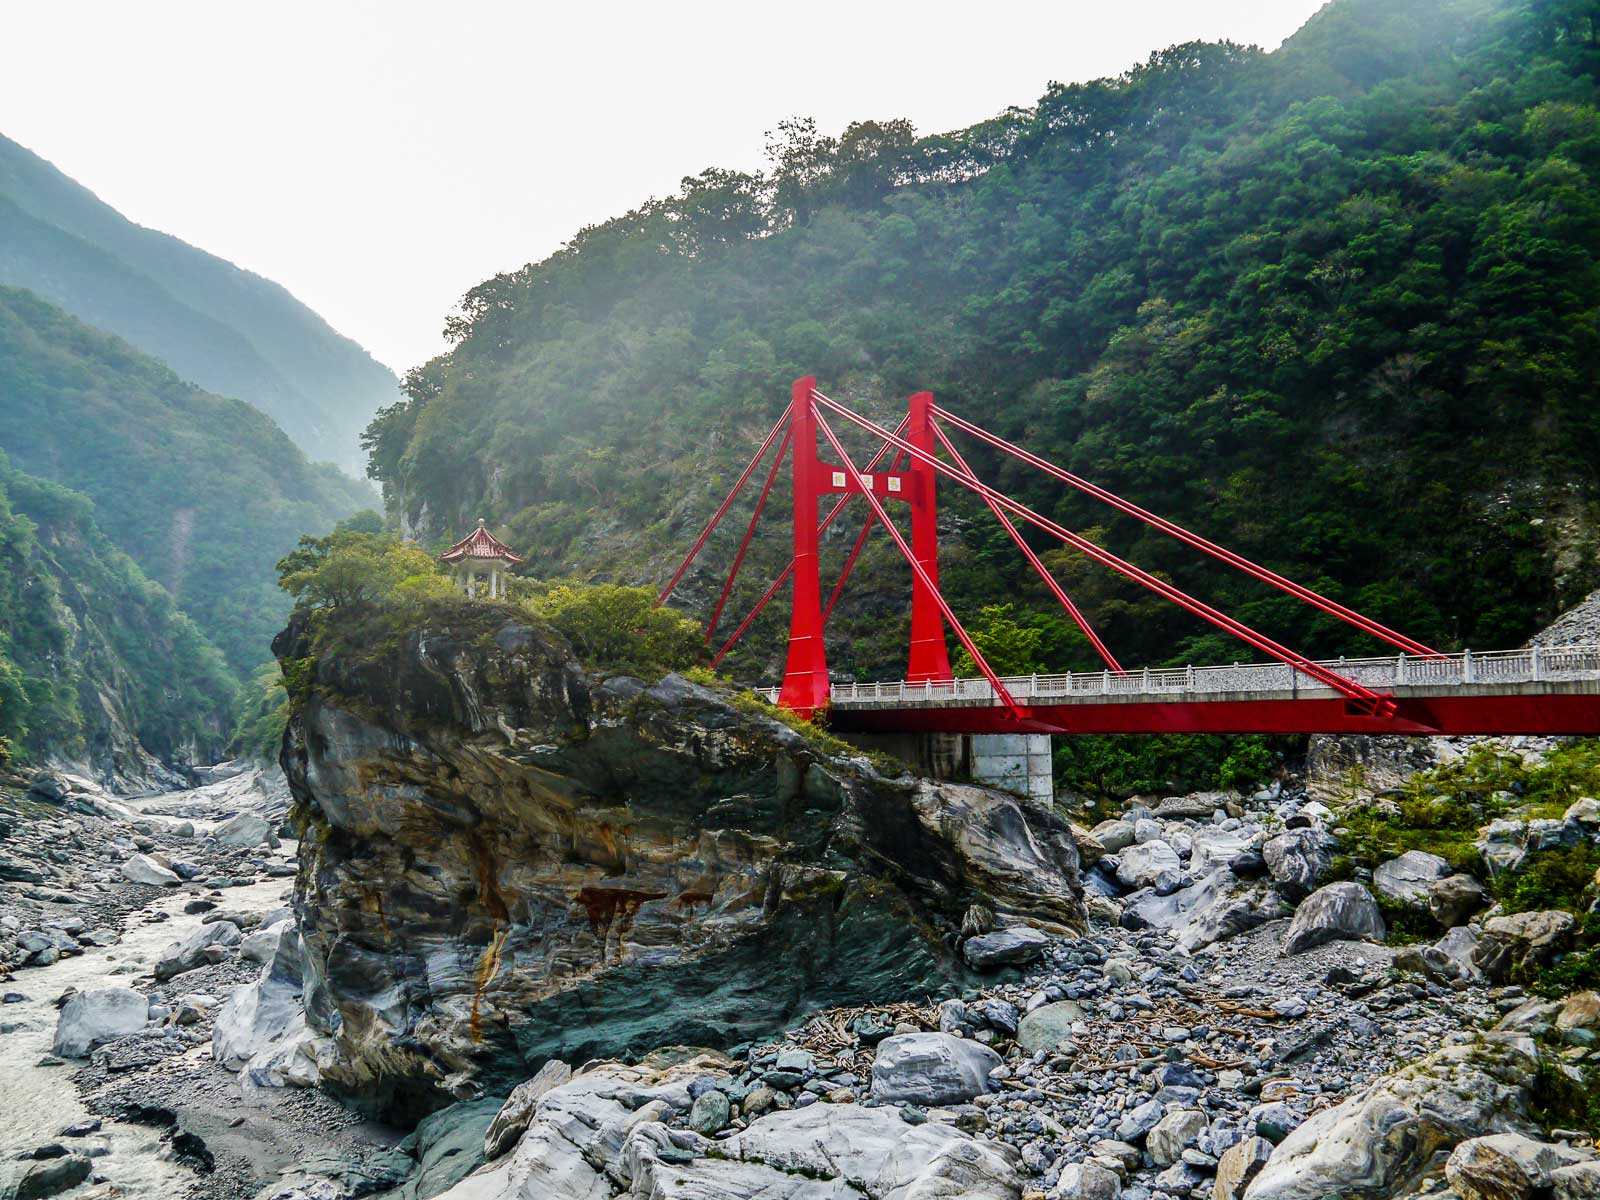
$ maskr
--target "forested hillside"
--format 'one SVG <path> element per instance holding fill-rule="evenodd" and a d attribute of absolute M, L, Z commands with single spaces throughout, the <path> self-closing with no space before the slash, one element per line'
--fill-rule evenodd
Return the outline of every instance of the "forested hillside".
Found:
<path fill-rule="evenodd" d="M 98 526 L 152 578 L 224 653 L 233 669 L 242 673 L 268 659 L 270 641 L 288 612 L 288 600 L 276 586 L 275 565 L 303 533 L 326 531 L 339 519 L 371 503 L 370 489 L 327 464 L 313 465 L 268 417 L 241 401 L 218 397 L 181 379 L 166 366 L 112 337 L 86 326 L 27 291 L 0 287 L 0 446 L 17 468 L 81 492 L 96 505 Z"/>
<path fill-rule="evenodd" d="M 313 461 L 334 461 L 360 476 L 358 433 L 376 409 L 396 399 L 394 375 L 278 285 L 163 233 L 135 225 L 37 155 L 0 136 L 0 283 L 28 288 L 87 323 L 116 334 L 208 390 L 247 401 L 276 420 Z"/>
<path fill-rule="evenodd" d="M 1435 644 L 1480 647 L 1513 644 L 1595 583 L 1600 404 L 1596 404 L 1600 122 L 1596 109 L 1598 6 L 1590 0 L 1335 0 L 1274 54 L 1222 43 L 1173 46 L 1116 78 L 1049 88 L 1036 104 L 946 136 L 918 137 L 904 121 L 859 122 L 834 139 L 797 120 L 772 135 L 772 170 L 759 176 L 712 169 L 685 180 L 680 193 L 578 234 L 562 252 L 474 288 L 448 326 L 456 348 L 406 378 L 407 398 L 374 421 L 367 440 L 393 510 L 432 539 L 455 534 L 480 514 L 496 519 L 535 573 L 659 580 L 784 403 L 792 377 L 815 372 L 830 394 L 886 419 L 918 388 L 1090 478 Z M 1000 482 L 1133 558 L 1311 652 L 1360 653 L 1373 647 L 1123 519 L 1007 470 Z M 1037 628 L 1039 664 L 1060 669 L 1094 662 L 1049 612 L 1050 601 L 985 513 L 948 500 L 944 582 L 963 612 L 1006 598 Z M 1064 552 L 1048 558 L 1127 662 L 1227 660 L 1241 650 Z M 903 667 L 907 574 L 885 542 L 860 569 L 831 652 L 835 668 L 893 677 Z M 747 602 L 789 553 L 780 518 L 754 556 Z M 776 613 L 758 643 L 740 673 L 769 675 L 782 639 Z M 692 575 L 685 597 L 704 604 L 720 581 Z M 855 530 L 842 523 L 831 552 L 840 559 Z"/>
<path fill-rule="evenodd" d="M 229 709 L 238 682 L 195 624 L 180 612 L 164 589 L 147 578 L 97 527 L 93 502 L 81 494 L 15 470 L 0 453 L 0 758 L 87 764 L 124 782 L 140 782 L 167 763 L 213 761 L 226 748 Z"/>

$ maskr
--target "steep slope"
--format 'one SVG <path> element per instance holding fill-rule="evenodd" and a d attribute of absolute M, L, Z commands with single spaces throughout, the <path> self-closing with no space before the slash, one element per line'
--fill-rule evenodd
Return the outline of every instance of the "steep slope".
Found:
<path fill-rule="evenodd" d="M 25 291 L 0 287 L 0 445 L 18 468 L 85 493 L 97 505 L 99 525 L 110 539 L 161 584 L 241 672 L 266 660 L 271 637 L 288 613 L 288 599 L 276 588 L 275 563 L 305 532 L 320 532 L 371 501 L 369 489 L 327 465 L 313 466 L 268 417 L 243 402 L 217 397 L 177 377 L 167 366 L 80 322 Z"/>
<path fill-rule="evenodd" d="M 916 139 L 905 122 L 859 123 L 834 140 L 802 122 L 785 128 L 769 175 L 704 172 L 675 196 L 581 233 L 555 257 L 480 284 L 452 325 L 457 348 L 410 379 L 410 400 L 384 413 L 368 434 L 391 505 L 426 536 L 443 536 L 479 514 L 499 519 L 538 575 L 573 572 L 658 581 L 787 398 L 790 379 L 815 372 L 831 394 L 883 418 L 919 388 L 1084 475 L 1436 644 L 1515 645 L 1561 604 L 1594 586 L 1600 409 L 1596 404 L 1600 119 L 1595 110 L 1595 5 L 1473 0 L 1335 0 L 1278 53 L 1205 43 L 1173 47 L 1114 79 L 1051 88 L 1036 105 L 948 135 Z M 972 453 L 975 468 L 1139 561 L 1310 652 L 1371 652 L 1328 620 L 1208 563 L 1125 519 Z M 1229 660 L 1239 647 L 1063 552 L 1050 559 L 1126 662 Z M 903 670 L 908 574 L 890 547 L 878 546 L 846 594 L 833 666 L 867 676 Z M 1054 609 L 982 507 L 950 499 L 942 583 L 964 613 L 1001 600 Z M 779 527 L 756 547 L 734 615 L 787 560 L 787 534 Z M 1048 627 L 1040 669 L 1098 665 L 1059 621 Z M 739 672 L 771 678 L 784 615 L 773 613 Z M 704 571 L 680 594 L 709 606 L 721 581 Z M 855 529 L 841 527 L 830 553 L 841 560 Z"/>
<path fill-rule="evenodd" d="M 0 136 L 0 282 L 30 289 L 87 323 L 114 333 L 210 391 L 243 399 L 275 419 L 314 461 L 333 461 L 359 475 L 361 468 L 356 436 L 374 411 L 396 399 L 394 375 L 278 285 L 166 235 L 134 224 L 32 152 Z"/>
<path fill-rule="evenodd" d="M 160 586 L 154 583 L 96 527 L 94 504 L 84 495 L 16 471 L 0 454 L 0 737 L 13 756 L 30 763 L 52 761 L 88 767 L 109 784 L 138 785 L 172 781 L 170 765 L 214 761 L 226 747 L 229 707 L 237 682 L 218 652 Z"/>

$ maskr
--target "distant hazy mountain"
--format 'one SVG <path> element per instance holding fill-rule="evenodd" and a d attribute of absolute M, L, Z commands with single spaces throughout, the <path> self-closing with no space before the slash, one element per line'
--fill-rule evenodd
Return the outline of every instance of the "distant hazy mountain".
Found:
<path fill-rule="evenodd" d="M 330 464 L 312 464 L 269 417 L 241 401 L 216 396 L 180 378 L 166 365 L 54 307 L 28 291 L 0 286 L 0 447 L 18 470 L 81 492 L 93 502 L 97 527 L 149 577 L 159 582 L 239 672 L 249 670 L 269 658 L 269 641 L 287 615 L 289 600 L 276 586 L 275 564 L 304 533 L 320 533 L 377 498 L 368 484 L 347 477 Z"/>
<path fill-rule="evenodd" d="M 333 461 L 359 477 L 365 469 L 358 436 L 377 408 L 398 399 L 395 376 L 280 286 L 168 235 L 134 224 L 43 159 L 14 142 L 0 136 L 0 283 L 25 287 L 90 324 L 120 336 L 211 392 L 244 400 L 276 420 L 313 461 Z"/>

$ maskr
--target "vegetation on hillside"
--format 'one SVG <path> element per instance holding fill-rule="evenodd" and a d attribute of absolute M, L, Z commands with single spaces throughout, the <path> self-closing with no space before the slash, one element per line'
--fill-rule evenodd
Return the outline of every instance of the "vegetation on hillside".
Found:
<path fill-rule="evenodd" d="M 17 471 L 0 454 L 0 759 L 90 761 L 101 769 L 120 768 L 117 758 L 136 742 L 153 755 L 170 762 L 194 754 L 206 762 L 220 756 L 225 740 L 227 712 L 237 683 L 218 652 L 161 587 L 152 581 L 97 528 L 95 507 L 88 497 Z"/>
<path fill-rule="evenodd" d="M 776 130 L 768 172 L 703 171 L 674 195 L 579 233 L 559 254 L 474 287 L 447 327 L 455 349 L 407 376 L 406 397 L 366 431 L 372 466 L 392 507 L 442 538 L 486 512 L 531 552 L 531 573 L 643 583 L 660 578 L 787 398 L 790 379 L 815 372 L 829 393 L 885 420 L 919 388 L 1074 470 L 1436 645 L 1511 645 L 1596 582 L 1600 243 L 1597 11 L 1594 0 L 1334 0 L 1278 53 L 1200 42 L 1167 48 L 1117 78 L 1051 87 L 1037 104 L 946 135 L 918 137 L 905 121 L 857 122 L 835 138 L 800 120 Z M 1376 649 L 1329 619 L 973 449 L 980 474 L 1301 649 L 1328 656 Z M 1238 658 L 1239 646 L 1065 550 L 1045 557 L 1125 662 L 1158 664 Z M 1011 602 L 1017 620 L 1054 604 L 990 517 L 946 488 L 942 585 L 961 614 Z M 833 621 L 831 665 L 857 677 L 894 677 L 903 669 L 909 574 L 882 539 L 870 547 Z M 775 604 L 726 668 L 742 679 L 771 679 L 781 662 L 783 612 Z M 730 613 L 739 613 L 787 559 L 781 521 L 755 547 Z M 1045 646 L 1050 670 L 1094 668 L 1082 640 L 1061 637 Z M 721 583 L 710 570 L 689 575 L 679 599 L 704 611 Z M 825 552 L 836 565 L 854 532 L 841 526 Z"/>
<path fill-rule="evenodd" d="M 244 400 L 273 418 L 314 461 L 331 460 L 360 475 L 358 433 L 375 410 L 397 396 L 394 375 L 279 286 L 168 235 L 134 224 L 30 151 L 0 136 L 0 283 L 30 289 L 84 322 L 117 335 L 207 390 Z"/>
<path fill-rule="evenodd" d="M 100 530 L 166 589 L 241 675 L 268 659 L 270 641 L 289 613 L 289 601 L 276 587 L 273 566 L 304 531 L 326 529 L 370 500 L 368 489 L 325 465 L 313 466 L 268 417 L 241 402 L 212 395 L 178 378 L 167 366 L 77 321 L 28 292 L 0 287 L 0 444 L 19 469 L 75 489 L 93 500 Z"/>

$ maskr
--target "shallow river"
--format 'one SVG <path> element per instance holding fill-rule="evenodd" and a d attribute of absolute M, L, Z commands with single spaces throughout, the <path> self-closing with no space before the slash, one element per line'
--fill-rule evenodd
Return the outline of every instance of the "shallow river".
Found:
<path fill-rule="evenodd" d="M 79 1064 L 39 1066 L 40 1059 L 50 1053 L 58 1015 L 53 1001 L 69 988 L 84 990 L 113 986 L 141 988 L 139 981 L 169 943 L 181 939 L 202 923 L 204 914 L 183 914 L 182 906 L 194 893 L 179 891 L 157 906 L 173 915 L 169 921 L 133 926 L 117 945 L 61 960 L 51 966 L 22 972 L 3 990 L 27 995 L 25 1002 L 0 1006 L 0 1027 L 18 1027 L 0 1036 L 0 1156 L 7 1158 L 57 1139 L 75 1150 L 98 1139 L 110 1145 L 110 1154 L 95 1160 L 96 1171 L 120 1187 L 125 1196 L 173 1197 L 181 1193 L 194 1176 L 188 1168 L 164 1159 L 158 1128 L 107 1121 L 101 1132 L 88 1139 L 60 1139 L 61 1129 L 90 1117 L 70 1079 Z M 272 879 L 227 891 L 223 903 L 227 908 L 263 912 L 278 906 L 291 881 Z M 118 966 L 133 966 L 133 971 L 114 975 Z"/>

